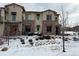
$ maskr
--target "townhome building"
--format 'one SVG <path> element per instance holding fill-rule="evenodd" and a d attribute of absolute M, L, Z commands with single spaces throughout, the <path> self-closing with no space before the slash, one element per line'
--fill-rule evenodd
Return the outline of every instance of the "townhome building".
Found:
<path fill-rule="evenodd" d="M 49 10 L 39 11 L 30 11 L 24 10 L 26 9 L 22 6 L 15 3 L 13 3 L 11 4 L 5 5 L 4 7 L 0 7 L 0 36 L 1 36 L 5 35 L 3 36 L 12 35 L 10 36 L 17 35 L 22 35 L 23 33 L 36 32 L 41 33 L 45 35 L 56 35 L 60 34 L 60 27 L 61 27 L 59 23 L 59 14 L 55 11 L 48 9 Z"/>

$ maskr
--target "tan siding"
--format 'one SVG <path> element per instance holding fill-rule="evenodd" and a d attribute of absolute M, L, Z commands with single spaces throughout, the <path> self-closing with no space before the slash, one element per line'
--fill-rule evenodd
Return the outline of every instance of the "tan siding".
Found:
<path fill-rule="evenodd" d="M 55 16 L 53 12 L 49 11 L 45 11 L 47 12 L 43 12 L 43 20 L 46 20 L 46 15 L 52 15 L 52 20 L 55 20 Z"/>
<path fill-rule="evenodd" d="M 20 8 L 20 7 L 15 5 L 12 5 L 7 7 L 8 9 L 8 15 L 5 16 L 7 16 L 7 20 L 12 21 L 11 11 L 12 12 L 17 12 L 16 19 L 17 23 L 18 21 L 22 21 L 22 8 Z"/>
<path fill-rule="evenodd" d="M 0 24 L 0 36 L 4 35 L 3 34 L 4 28 L 4 24 Z"/>

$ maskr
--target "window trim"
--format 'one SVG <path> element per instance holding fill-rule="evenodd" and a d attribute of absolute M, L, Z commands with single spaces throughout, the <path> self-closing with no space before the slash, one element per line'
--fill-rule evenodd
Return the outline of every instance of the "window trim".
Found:
<path fill-rule="evenodd" d="M 37 21 L 38 20 L 40 19 L 40 14 L 36 14 Z"/>
<path fill-rule="evenodd" d="M 31 14 L 27 14 L 27 20 L 32 20 L 32 15 Z"/>
<path fill-rule="evenodd" d="M 47 14 L 46 16 L 46 20 L 52 20 L 52 14 Z M 48 17 L 49 16 L 51 17 Z"/>
<path fill-rule="evenodd" d="M 16 21 L 17 12 L 11 12 L 12 20 L 12 21 Z M 14 18 L 14 16 L 15 16 L 15 17 Z"/>

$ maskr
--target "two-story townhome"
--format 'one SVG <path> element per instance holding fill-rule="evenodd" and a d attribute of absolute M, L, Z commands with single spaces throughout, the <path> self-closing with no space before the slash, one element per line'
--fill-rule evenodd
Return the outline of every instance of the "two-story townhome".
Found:
<path fill-rule="evenodd" d="M 48 33 L 48 35 L 59 34 L 60 32 L 59 18 L 59 14 L 56 14 L 58 13 L 49 9 L 48 10 L 42 11 L 41 12 L 37 11 L 26 11 L 26 19 L 24 21 L 24 32 L 37 32 L 42 33 L 47 35 Z"/>
<path fill-rule="evenodd" d="M 58 12 L 49 9 L 44 11 L 25 11 L 24 7 L 20 5 L 13 3 L 11 4 L 5 5 L 4 7 L 0 7 L 0 36 L 3 35 L 22 35 L 22 33 L 37 32 L 42 33 L 46 35 L 51 35 L 60 34 L 60 30 L 59 19 L 59 14 L 56 13 Z"/>

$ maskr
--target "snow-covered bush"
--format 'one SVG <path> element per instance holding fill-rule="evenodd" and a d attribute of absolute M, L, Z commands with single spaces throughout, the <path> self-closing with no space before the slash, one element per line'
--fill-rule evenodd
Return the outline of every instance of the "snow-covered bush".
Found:
<path fill-rule="evenodd" d="M 43 36 L 39 36 L 41 37 L 37 37 L 39 38 L 37 39 L 44 40 Z"/>
<path fill-rule="evenodd" d="M 58 45 L 59 44 L 62 42 L 62 39 L 56 38 L 55 41 Z"/>
<path fill-rule="evenodd" d="M 73 40 L 74 41 L 79 41 L 79 38 L 74 37 Z"/>
<path fill-rule="evenodd" d="M 26 44 L 25 43 L 24 39 L 21 38 L 20 40 L 22 44 Z"/>
<path fill-rule="evenodd" d="M 52 37 L 52 39 L 55 39 L 55 37 Z"/>
<path fill-rule="evenodd" d="M 32 47 L 33 45 L 33 41 L 34 40 L 30 39 L 27 41 L 29 42 Z"/>

